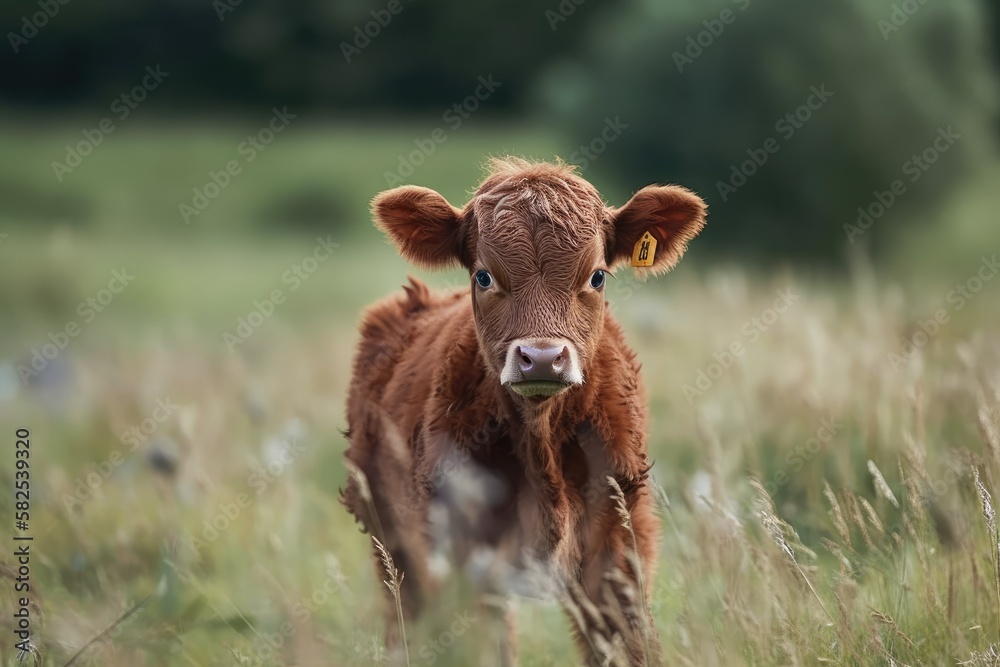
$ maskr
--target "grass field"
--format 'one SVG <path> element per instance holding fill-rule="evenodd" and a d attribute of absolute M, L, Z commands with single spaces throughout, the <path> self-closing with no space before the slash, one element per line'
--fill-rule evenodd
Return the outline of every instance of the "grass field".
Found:
<path fill-rule="evenodd" d="M 4 439 L 0 476 L 13 489 L 15 429 L 31 431 L 31 616 L 40 665 L 63 665 L 91 641 L 74 665 L 367 665 L 382 662 L 382 585 L 369 560 L 370 545 L 335 498 L 343 482 L 343 407 L 357 315 L 364 304 L 396 288 L 412 271 L 363 224 L 329 228 L 277 206 L 274 220 L 296 218 L 295 234 L 277 234 L 270 217 L 254 217 L 284 180 L 322 184 L 316 173 L 332 168 L 345 217 L 363 217 L 366 197 L 385 186 L 381 176 L 399 141 L 379 145 L 353 130 L 327 136 L 327 144 L 377 156 L 348 173 L 315 136 L 278 149 L 302 156 L 302 172 L 265 162 L 208 209 L 219 228 L 184 232 L 176 203 L 231 151 L 232 141 L 151 142 L 152 161 L 134 141 L 80 167 L 80 182 L 61 190 L 44 170 L 62 138 L 31 136 L 11 145 L 38 177 L 3 166 L 0 183 L 23 203 L 3 210 L 0 266 L 0 334 L 0 431 Z M 1000 290 L 989 245 L 951 255 L 946 269 L 898 280 L 859 261 L 848 278 L 831 281 L 785 269 L 766 273 L 708 264 L 695 248 L 676 273 L 643 285 L 621 271 L 608 298 L 642 358 L 650 405 L 653 473 L 667 494 L 658 576 L 652 587 L 657 625 L 669 665 L 995 665 L 1000 644 L 1000 548 L 986 493 L 1000 503 Z M 411 664 L 477 665 L 487 630 L 458 584 L 445 590 L 441 613 L 407 629 Z M 523 666 L 575 664 L 568 625 L 555 605 L 515 601 Z M 443 171 L 499 144 L 495 135 L 469 132 L 438 162 L 425 166 L 428 184 L 449 180 L 456 202 L 478 174 Z M 14 559 L 4 548 L 0 664 L 16 665 L 12 631 Z M 53 194 L 86 204 L 87 220 L 66 222 L 37 206 Z M 277 290 L 283 297 L 244 340 L 238 327 Z M 328 235 L 338 246 L 309 273 L 306 261 Z M 439 287 L 466 284 L 460 272 L 424 276 Z M 109 288 L 115 270 L 136 276 L 117 294 Z M 512 149 L 542 141 L 526 130 L 509 140 Z M 4 520 L 14 516 L 12 493 L 0 498 Z M 133 173 L 144 169 L 159 170 L 161 182 Z M 193 167 L 184 149 L 202 150 Z M 35 214 L 31 227 L 10 222 Z"/>

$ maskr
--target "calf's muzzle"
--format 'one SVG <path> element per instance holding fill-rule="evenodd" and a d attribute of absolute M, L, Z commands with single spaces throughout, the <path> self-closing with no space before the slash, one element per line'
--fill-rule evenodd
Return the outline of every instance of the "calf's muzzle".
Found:
<path fill-rule="evenodd" d="M 551 396 L 573 385 L 582 384 L 583 380 L 578 357 L 572 344 L 566 339 L 519 339 L 510 343 L 501 376 L 501 383 L 508 386 L 519 395 L 530 397 L 544 397 Z"/>

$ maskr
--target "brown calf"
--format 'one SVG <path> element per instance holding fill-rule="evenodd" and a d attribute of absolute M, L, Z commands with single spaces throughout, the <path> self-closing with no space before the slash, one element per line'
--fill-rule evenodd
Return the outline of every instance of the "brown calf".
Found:
<path fill-rule="evenodd" d="M 652 665 L 660 660 L 649 612 L 649 591 L 658 548 L 659 526 L 647 473 L 646 414 L 638 364 L 602 294 L 610 269 L 626 262 L 657 275 L 673 268 L 705 223 L 705 204 L 696 194 L 677 186 L 651 186 L 638 191 L 623 208 L 608 208 L 595 188 L 567 165 L 493 159 L 489 174 L 463 209 L 455 208 L 435 191 L 410 185 L 383 192 L 372 203 L 375 221 L 408 260 L 425 267 L 463 266 L 470 274 L 470 288 L 437 295 L 417 280 L 365 312 L 348 401 L 348 458 L 368 479 L 352 475 L 342 499 L 363 525 L 383 541 L 403 574 L 402 599 L 405 614 L 412 619 L 430 599 L 444 560 L 466 566 L 474 559 L 487 574 L 479 578 L 486 591 L 504 594 L 538 586 L 518 573 L 542 573 L 570 614 L 588 664 L 602 664 L 616 650 L 628 656 L 610 664 Z M 620 487 L 626 514 L 617 507 L 609 477 Z M 515 660 L 509 643 L 500 650 L 505 665 Z M 393 611 L 388 640 L 398 648 Z"/>

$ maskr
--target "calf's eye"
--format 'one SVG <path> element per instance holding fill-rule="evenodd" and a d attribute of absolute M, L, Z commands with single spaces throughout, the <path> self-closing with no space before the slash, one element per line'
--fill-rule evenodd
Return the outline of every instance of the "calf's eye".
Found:
<path fill-rule="evenodd" d="M 489 272 L 485 270 L 478 270 L 475 275 L 476 282 L 481 288 L 486 289 L 490 287 L 493 283 L 493 279 Z"/>
<path fill-rule="evenodd" d="M 590 279 L 590 285 L 595 289 L 599 289 L 604 286 L 605 280 L 605 270 L 596 270 L 592 275 Z"/>

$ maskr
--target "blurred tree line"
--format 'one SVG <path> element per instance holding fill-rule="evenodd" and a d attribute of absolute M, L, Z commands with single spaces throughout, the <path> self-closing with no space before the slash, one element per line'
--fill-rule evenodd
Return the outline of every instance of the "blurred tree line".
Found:
<path fill-rule="evenodd" d="M 931 209 L 963 178 L 995 157 L 998 124 L 997 7 L 973 0 L 936 3 L 925 0 L 806 0 L 758 5 L 755 0 L 723 0 L 684 6 L 641 0 L 624 11 L 609 11 L 596 18 L 582 59 L 568 59 L 550 68 L 537 87 L 537 94 L 585 134 L 596 114 L 618 115 L 632 126 L 611 148 L 617 159 L 608 166 L 639 182 L 668 178 L 690 185 L 707 199 L 716 225 L 708 227 L 705 239 L 736 254 L 828 259 L 842 257 L 845 245 L 862 243 L 877 254 L 913 221 L 909 213 Z M 988 9 L 994 10 L 991 34 Z"/>
<path fill-rule="evenodd" d="M 14 0 L 0 5 L 7 43 L 0 72 L 0 92 L 6 106 L 25 111 L 106 111 L 115 98 L 138 82 L 145 67 L 159 65 L 171 74 L 171 94 L 150 100 L 164 114 L 224 114 L 278 103 L 327 115 L 396 117 L 440 110 L 468 96 L 479 75 L 491 74 L 504 84 L 482 105 L 514 121 L 548 122 L 569 134 L 566 145 L 582 147 L 572 158 L 628 189 L 653 181 L 679 181 L 701 192 L 712 206 L 714 223 L 704 241 L 720 250 L 825 259 L 840 257 L 855 225 L 871 222 L 855 240 L 877 247 L 907 216 L 875 216 L 880 208 L 920 209 L 936 203 L 969 171 L 993 156 L 998 127 L 1000 9 L 986 0 L 788 0 L 778 3 L 743 0 L 668 2 L 638 0 L 612 5 L 585 0 L 459 2 L 275 0 Z M 907 170 L 950 126 L 959 137 L 938 154 L 929 169 Z M 597 141 L 608 122 L 621 128 L 612 141 Z"/>
<path fill-rule="evenodd" d="M 144 66 L 158 63 L 173 75 L 171 100 L 162 102 L 181 112 L 228 111 L 250 104 L 285 104 L 328 111 L 405 113 L 442 107 L 469 94 L 468 87 L 479 75 L 494 74 L 499 80 L 527 83 L 544 63 L 579 48 L 581 30 L 552 31 L 537 3 L 526 0 L 479 3 L 382 0 L 342 3 L 325 0 L 156 0 L 136 3 L 125 0 L 17 0 L 0 5 L 0 19 L 5 30 L 18 35 L 42 4 L 51 3 L 56 13 L 26 44 L 14 44 L 3 56 L 8 65 L 0 69 L 0 91 L 8 101 L 31 106 L 72 105 L 103 109 L 123 88 L 131 87 Z M 512 84 L 488 101 L 493 108 L 509 110 L 522 100 Z M 573 20 L 581 26 L 597 4 L 577 8 Z"/>

